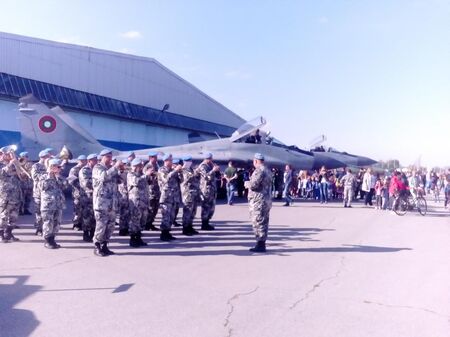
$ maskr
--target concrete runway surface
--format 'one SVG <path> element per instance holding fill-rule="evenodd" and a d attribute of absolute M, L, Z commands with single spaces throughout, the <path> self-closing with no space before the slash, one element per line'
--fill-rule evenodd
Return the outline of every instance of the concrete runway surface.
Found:
<path fill-rule="evenodd" d="M 321 204 L 309 202 L 298 202 L 289 208 L 275 202 L 272 211 L 267 255 L 251 255 L 248 250 L 254 243 L 246 204 L 218 205 L 213 223 L 218 227 L 216 231 L 193 237 L 182 236 L 178 228 L 173 232 L 180 239 L 173 243 L 160 242 L 156 232 L 145 232 L 146 248 L 131 249 L 125 237 L 113 237 L 111 247 L 118 255 L 102 258 L 94 256 L 92 244 L 82 243 L 80 232 L 74 232 L 69 224 L 70 212 L 66 211 L 64 224 L 57 241 L 64 247 L 56 251 L 44 249 L 42 239 L 33 235 L 32 216 L 22 217 L 20 227 L 14 232 L 21 242 L 0 245 L 0 336 L 79 337 L 167 336 L 196 337 L 263 337 L 267 336 L 344 337 L 378 336 L 383 337 L 450 337 L 450 212 L 441 206 L 424 217 L 414 213 L 401 216 L 356 205 L 351 209 L 344 209 L 337 203 Z"/>

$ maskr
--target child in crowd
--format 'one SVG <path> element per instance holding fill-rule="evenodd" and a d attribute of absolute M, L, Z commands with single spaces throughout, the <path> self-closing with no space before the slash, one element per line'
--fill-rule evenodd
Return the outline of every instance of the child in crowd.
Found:
<path fill-rule="evenodd" d="M 382 206 L 382 189 L 384 184 L 382 181 L 381 177 L 378 174 L 377 180 L 375 186 L 376 204 L 375 209 L 381 210 Z"/>
<path fill-rule="evenodd" d="M 387 176 L 384 180 L 383 185 L 381 189 L 382 207 L 383 210 L 385 210 L 388 208 L 389 202 L 389 194 L 390 180 Z"/>

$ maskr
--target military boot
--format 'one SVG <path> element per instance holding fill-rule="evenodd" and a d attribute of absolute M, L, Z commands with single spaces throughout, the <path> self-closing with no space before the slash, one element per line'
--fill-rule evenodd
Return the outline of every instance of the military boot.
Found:
<path fill-rule="evenodd" d="M 175 237 L 171 235 L 169 230 L 162 230 L 160 236 L 160 240 L 163 241 L 171 241 L 176 239 Z"/>
<path fill-rule="evenodd" d="M 13 227 L 9 226 L 4 230 L 4 232 L 2 236 L 2 241 L 3 243 L 14 242 L 19 241 L 19 239 L 15 237 L 12 233 L 12 228 Z"/>
<path fill-rule="evenodd" d="M 45 248 L 50 249 L 56 249 L 60 248 L 60 245 L 57 244 L 54 239 L 54 236 L 50 236 L 46 238 L 45 239 L 45 245 L 44 243 Z"/>
<path fill-rule="evenodd" d="M 135 248 L 140 247 L 140 245 L 136 234 L 130 234 L 130 239 L 129 243 L 130 247 L 134 247 Z"/>
<path fill-rule="evenodd" d="M 215 229 L 215 227 L 209 224 L 209 220 L 202 220 L 202 224 L 201 229 L 203 230 L 210 231 Z"/>
<path fill-rule="evenodd" d="M 4 233 L 4 230 L 0 230 L 0 237 L 3 242 Z"/>
<path fill-rule="evenodd" d="M 127 236 L 129 235 L 129 231 L 128 228 L 121 228 L 119 231 L 119 236 Z"/>
<path fill-rule="evenodd" d="M 95 245 L 94 253 L 95 255 L 104 257 L 108 255 L 103 251 L 100 243 L 98 242 L 96 242 Z"/>
<path fill-rule="evenodd" d="M 254 248 L 250 248 L 249 251 L 251 252 L 260 253 L 264 253 L 266 252 L 266 248 L 265 241 L 257 241 L 257 242 Z"/>
<path fill-rule="evenodd" d="M 43 234 L 42 229 L 38 228 L 37 228 L 35 232 L 35 235 L 38 236 L 42 236 Z"/>
<path fill-rule="evenodd" d="M 137 235 L 137 240 L 140 246 L 147 246 L 147 243 L 146 242 L 142 240 L 142 234 L 140 231 Z"/>
<path fill-rule="evenodd" d="M 90 241 L 88 242 L 93 242 L 94 235 L 95 233 L 95 229 L 93 229 L 89 231 L 89 239 Z"/>
<path fill-rule="evenodd" d="M 92 240 L 90 236 L 90 232 L 88 230 L 84 230 L 86 231 L 83 231 L 83 241 L 86 242 L 92 242 Z"/>
<path fill-rule="evenodd" d="M 72 229 L 77 231 L 81 231 L 82 229 L 80 224 L 75 224 L 74 222 Z"/>
<path fill-rule="evenodd" d="M 103 242 L 102 244 L 102 248 L 101 248 L 103 252 L 107 255 L 114 255 L 115 253 L 113 251 L 109 250 L 108 246 L 108 242 Z"/>
<path fill-rule="evenodd" d="M 55 235 L 53 235 L 50 237 L 51 241 L 52 245 L 53 245 L 57 248 L 58 248 L 62 247 L 60 245 L 56 243 L 55 239 Z"/>

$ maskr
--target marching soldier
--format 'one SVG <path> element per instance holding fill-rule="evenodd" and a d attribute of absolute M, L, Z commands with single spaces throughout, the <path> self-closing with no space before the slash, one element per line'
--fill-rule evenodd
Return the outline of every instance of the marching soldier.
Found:
<path fill-rule="evenodd" d="M 129 245 L 132 247 L 138 247 L 148 245 L 142 239 L 142 233 L 148 217 L 148 205 L 149 201 L 148 188 L 148 178 L 150 174 L 150 167 L 147 172 L 143 173 L 143 164 L 141 160 L 136 158 L 131 163 L 131 169 L 127 175 L 127 182 L 130 217 L 129 227 L 130 239 Z"/>
<path fill-rule="evenodd" d="M 94 192 L 93 197 L 94 212 L 96 223 L 96 227 L 94 237 L 95 248 L 94 253 L 99 256 L 108 256 L 114 254 L 108 247 L 108 243 L 114 230 L 117 208 L 117 179 L 118 173 L 123 163 L 119 160 L 112 167 L 112 152 L 109 150 L 102 150 L 100 153 L 101 161 L 94 166 L 92 174 Z"/>
<path fill-rule="evenodd" d="M 46 150 L 42 150 L 39 154 L 39 161 L 32 165 L 31 174 L 33 181 L 33 198 L 35 206 L 35 215 L 36 219 L 35 221 L 36 235 L 42 235 L 42 220 L 40 211 L 41 207 L 41 201 L 39 185 L 39 181 L 41 177 L 45 174 L 47 170 L 46 166 L 46 162 L 51 156 L 51 155 L 47 148 Z"/>
<path fill-rule="evenodd" d="M 204 161 L 199 165 L 199 170 L 201 177 L 200 183 L 201 197 L 201 215 L 202 223 L 201 230 L 214 230 L 214 226 L 210 225 L 209 223 L 215 211 L 215 207 L 217 192 L 217 178 L 220 173 L 220 167 L 214 164 L 212 160 L 213 157 L 211 153 L 206 153 L 204 156 Z"/>
<path fill-rule="evenodd" d="M 82 218 L 81 199 L 81 195 L 79 177 L 79 173 L 82 168 L 87 164 L 87 160 L 85 155 L 81 155 L 77 158 L 78 162 L 77 165 L 71 168 L 67 179 L 72 189 L 73 213 L 73 229 L 82 230 Z"/>
<path fill-rule="evenodd" d="M 177 184 L 174 185 L 175 190 L 174 193 L 174 198 L 173 217 L 172 215 L 173 221 L 173 226 L 177 227 L 181 226 L 176 220 L 182 203 L 181 190 L 180 186 L 183 176 L 182 174 L 179 174 L 177 178 Z M 172 161 L 174 165 L 181 165 L 180 160 L 181 159 L 175 158 Z"/>
<path fill-rule="evenodd" d="M 183 162 L 184 162 L 182 174 L 183 174 L 183 180 L 181 184 L 182 199 L 183 205 L 183 234 L 189 236 L 199 234 L 193 227 L 193 222 L 197 209 L 200 191 L 200 174 L 198 169 L 194 170 L 192 167 L 192 156 L 188 156 L 183 158 Z"/>
<path fill-rule="evenodd" d="M 39 188 L 41 195 L 41 213 L 43 224 L 43 236 L 45 240 L 45 247 L 49 249 L 55 249 L 60 248 L 60 245 L 55 242 L 55 237 L 59 230 L 61 223 L 63 210 L 65 207 L 65 199 L 63 191 L 67 186 L 67 180 L 61 176 L 61 161 L 58 159 L 50 159 L 48 165 L 47 173 L 42 175 L 39 181 Z"/>
<path fill-rule="evenodd" d="M 163 156 L 164 165 L 158 170 L 158 180 L 161 192 L 160 201 L 161 217 L 162 215 L 161 224 L 161 232 L 160 237 L 161 241 L 169 241 L 177 239 L 170 234 L 171 227 L 173 222 L 173 217 L 174 213 L 173 209 L 175 200 L 176 184 L 178 184 L 179 176 L 182 170 L 182 166 L 178 165 L 173 169 L 172 157 L 169 153 Z"/>
<path fill-rule="evenodd" d="M 157 152 L 151 152 L 148 154 L 149 158 L 149 162 L 144 166 L 144 172 L 150 172 L 149 179 L 148 187 L 149 193 L 149 204 L 148 217 L 147 222 L 145 228 L 146 230 L 159 231 L 159 230 L 153 223 L 157 214 L 159 207 L 159 202 L 161 194 L 158 182 L 158 176 L 159 166 L 157 160 Z"/>
<path fill-rule="evenodd" d="M 31 178 L 31 173 L 32 163 L 28 159 L 28 152 L 23 152 L 19 154 L 19 161 L 24 171 L 28 173 L 28 175 L 24 174 L 22 176 L 21 183 L 22 197 L 20 209 L 20 214 L 25 215 L 31 215 L 30 209 L 30 205 L 32 197 L 33 191 L 33 181 Z"/>
<path fill-rule="evenodd" d="M 116 215 L 116 223 L 118 223 L 120 236 L 125 236 L 129 235 L 129 225 L 130 215 L 128 195 L 127 182 L 127 175 L 131 167 L 129 166 L 131 162 L 127 158 L 121 161 L 124 164 L 120 170 L 118 176 L 117 181 L 118 211 Z"/>
<path fill-rule="evenodd" d="M 250 215 L 256 240 L 256 244 L 255 247 L 250 249 L 251 252 L 266 252 L 266 242 L 268 231 L 270 210 L 272 206 L 271 192 L 272 184 L 272 172 L 264 165 L 264 156 L 257 152 L 254 157 L 253 163 L 255 170 L 247 184 L 249 191 L 248 195 Z"/>
<path fill-rule="evenodd" d="M 89 154 L 87 157 L 87 164 L 81 168 L 79 173 L 80 193 L 80 205 L 82 212 L 81 216 L 82 218 L 81 220 L 83 232 L 83 241 L 88 242 L 93 242 L 93 238 L 95 229 L 95 220 L 93 206 L 93 192 L 92 175 L 92 171 L 93 167 L 97 164 L 97 154 Z"/>
<path fill-rule="evenodd" d="M 0 164 L 0 234 L 3 243 L 6 243 L 19 240 L 11 233 L 15 227 L 18 217 L 21 198 L 20 180 L 19 179 L 20 164 L 17 160 L 13 151 L 7 148 L 2 148 L 0 151 L 2 158 Z"/>

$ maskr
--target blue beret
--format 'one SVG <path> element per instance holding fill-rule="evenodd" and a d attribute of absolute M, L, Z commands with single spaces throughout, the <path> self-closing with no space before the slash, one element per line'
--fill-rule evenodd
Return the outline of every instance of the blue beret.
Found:
<path fill-rule="evenodd" d="M 134 166 L 140 165 L 142 164 L 142 160 L 138 158 L 136 158 L 132 160 L 131 165 Z"/>
<path fill-rule="evenodd" d="M 188 155 L 184 157 L 181 159 L 184 161 L 192 161 L 192 156 Z"/>
<path fill-rule="evenodd" d="M 260 153 L 255 153 L 254 158 L 255 159 L 260 160 L 264 160 L 264 155 L 263 155 Z"/>
<path fill-rule="evenodd" d="M 97 159 L 97 154 L 95 153 L 91 153 L 93 154 L 89 154 L 87 157 L 87 160 Z"/>
<path fill-rule="evenodd" d="M 49 160 L 49 165 L 51 166 L 55 166 L 53 165 L 59 166 L 61 165 L 61 161 L 58 159 L 57 158 Z"/>
<path fill-rule="evenodd" d="M 204 153 L 203 158 L 206 159 L 212 159 L 213 156 L 212 153 L 211 153 L 207 152 L 209 153 Z"/>
<path fill-rule="evenodd" d="M 180 159 L 178 158 L 173 158 L 172 162 L 174 163 L 172 164 L 179 164 L 180 163 Z"/>
<path fill-rule="evenodd" d="M 86 160 L 87 159 L 85 155 L 79 155 L 77 159 L 78 160 Z"/>
<path fill-rule="evenodd" d="M 99 156 L 112 155 L 112 151 L 108 149 L 105 149 L 101 151 L 99 155 Z"/>
<path fill-rule="evenodd" d="M 172 155 L 169 153 L 165 154 L 164 154 L 162 158 L 163 161 L 172 160 Z"/>
<path fill-rule="evenodd" d="M 28 157 L 28 152 L 24 151 L 26 152 L 21 152 L 19 155 L 19 157 Z"/>
<path fill-rule="evenodd" d="M 155 157 L 159 154 L 158 153 L 154 151 L 150 151 L 148 154 L 149 157 Z"/>
<path fill-rule="evenodd" d="M 46 156 L 50 154 L 49 153 L 47 150 L 43 150 L 39 152 L 39 157 L 41 158 Z"/>

